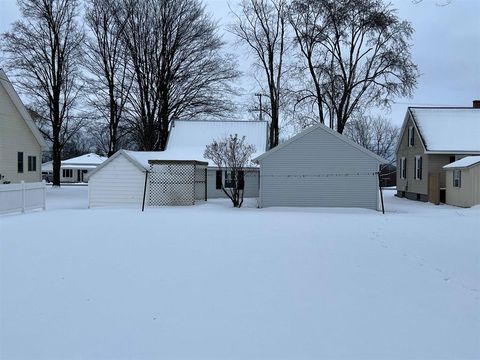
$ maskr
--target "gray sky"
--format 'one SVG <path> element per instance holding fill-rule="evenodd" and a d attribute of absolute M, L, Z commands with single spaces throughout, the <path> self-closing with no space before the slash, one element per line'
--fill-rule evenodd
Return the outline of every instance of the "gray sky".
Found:
<path fill-rule="evenodd" d="M 413 59 L 417 64 L 422 75 L 419 80 L 418 87 L 412 99 L 398 99 L 396 104 L 392 106 L 392 111 L 388 115 L 394 123 L 401 124 L 408 105 L 423 105 L 470 106 L 473 99 L 480 99 L 480 0 L 452 0 L 448 6 L 438 6 L 443 0 L 425 0 L 418 4 L 413 4 L 411 0 L 392 0 L 393 6 L 399 10 L 398 14 L 401 18 L 409 20 L 413 25 L 415 32 L 413 39 Z M 0 0 L 0 32 L 6 31 L 12 22 L 18 19 L 19 15 L 15 0 Z M 231 21 L 232 17 L 229 13 L 228 3 L 224 0 L 204 0 L 210 13 L 219 21 L 220 25 L 224 25 Z M 234 52 L 237 56 L 241 70 L 245 73 L 249 72 L 251 60 L 246 54 L 246 49 L 232 44 L 234 40 L 231 34 L 227 33 L 223 37 L 229 44 L 229 51 Z M 245 75 L 241 82 L 246 92 L 253 90 L 252 79 Z M 236 0 L 229 3 L 235 4 Z"/>

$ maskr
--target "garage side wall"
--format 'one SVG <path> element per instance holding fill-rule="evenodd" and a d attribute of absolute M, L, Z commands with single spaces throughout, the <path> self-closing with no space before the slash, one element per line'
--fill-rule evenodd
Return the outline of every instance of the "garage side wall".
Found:
<path fill-rule="evenodd" d="M 143 193 L 145 178 L 145 173 L 143 172 L 122 155 L 120 155 L 91 176 L 88 183 L 89 191 L 89 207 L 119 207 L 124 206 L 141 208 L 143 199 Z M 147 200 L 148 198 L 148 183 L 147 185 Z"/>
<path fill-rule="evenodd" d="M 262 207 L 277 206 L 334 207 L 358 207 L 378 210 L 378 175 L 372 175 L 378 171 L 379 165 L 378 161 L 356 148 L 321 129 L 318 128 L 275 152 L 261 160 L 260 201 Z"/>

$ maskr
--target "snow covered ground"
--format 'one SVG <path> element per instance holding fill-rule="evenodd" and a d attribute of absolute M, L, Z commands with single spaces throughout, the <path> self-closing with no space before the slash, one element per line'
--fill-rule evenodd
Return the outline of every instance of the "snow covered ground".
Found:
<path fill-rule="evenodd" d="M 194 207 L 150 209 L 143 213 L 136 209 L 87 209 L 87 187 L 66 187 L 48 191 L 48 211 L 0 216 L 0 359 L 401 359 L 480 359 L 480 208 L 464 209 L 419 203 L 393 197 L 393 191 L 386 195 L 387 214 L 357 209 L 254 209 L 254 200 L 241 210 L 229 208 L 229 202 L 218 200 Z"/>

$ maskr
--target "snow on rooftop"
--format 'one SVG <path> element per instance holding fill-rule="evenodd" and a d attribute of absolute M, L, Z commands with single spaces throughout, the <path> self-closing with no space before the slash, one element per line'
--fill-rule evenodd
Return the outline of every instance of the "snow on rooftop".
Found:
<path fill-rule="evenodd" d="M 480 156 L 468 156 L 466 157 L 461 159 L 444 166 L 443 168 L 445 169 L 454 168 L 463 168 L 467 167 L 480 163 Z"/>
<path fill-rule="evenodd" d="M 76 165 L 80 164 L 91 165 L 98 165 L 102 163 L 106 160 L 107 160 L 107 157 L 100 156 L 94 153 L 88 153 L 90 154 L 85 154 L 78 157 L 73 158 L 65 160 L 62 161 L 62 165 Z"/>
<path fill-rule="evenodd" d="M 245 136 L 246 143 L 251 144 L 255 146 L 256 152 L 252 155 L 252 159 L 264 153 L 267 148 L 267 122 L 253 121 L 176 121 L 170 133 L 166 151 L 147 152 L 143 151 L 126 151 L 126 153 L 132 157 L 145 168 L 148 168 L 148 160 L 193 160 L 209 162 L 209 166 L 214 166 L 211 160 L 204 158 L 205 147 L 213 141 L 226 136 L 237 134 L 241 137 Z"/>
<path fill-rule="evenodd" d="M 466 108 L 410 108 L 418 128 L 424 140 L 427 151 L 465 152 L 480 152 L 480 109 Z"/>

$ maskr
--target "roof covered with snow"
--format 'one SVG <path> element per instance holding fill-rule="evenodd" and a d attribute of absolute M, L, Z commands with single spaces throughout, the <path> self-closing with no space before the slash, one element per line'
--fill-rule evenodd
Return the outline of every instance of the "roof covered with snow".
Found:
<path fill-rule="evenodd" d="M 62 161 L 62 166 L 65 165 L 98 165 L 104 162 L 108 158 L 96 154 L 94 153 L 88 153 L 90 154 L 85 154 L 77 157 L 65 160 Z"/>
<path fill-rule="evenodd" d="M 78 157 L 73 158 L 61 161 L 61 165 L 63 168 L 76 169 L 94 169 L 108 159 L 107 157 L 100 156 L 94 153 L 88 153 L 90 154 L 85 154 Z M 41 168 L 43 172 L 49 172 L 53 171 L 53 165 L 51 160 L 42 164 Z"/>
<path fill-rule="evenodd" d="M 126 151 L 127 154 L 145 168 L 148 168 L 148 160 L 192 160 L 208 162 L 210 166 L 213 166 L 212 161 L 204 158 L 204 153 L 206 146 L 221 138 L 236 134 L 241 137 L 245 136 L 246 143 L 253 145 L 256 150 L 252 157 L 252 159 L 264 153 L 267 148 L 267 121 L 196 121 L 192 120 L 188 121 L 184 120 L 180 121 L 176 120 L 170 132 L 166 150 L 153 152 L 137 151 Z"/>
<path fill-rule="evenodd" d="M 256 152 L 252 155 L 255 157 L 264 153 L 267 149 L 267 121 L 175 121 L 174 125 L 171 130 L 165 153 L 165 160 L 171 159 L 182 160 L 193 160 L 208 161 L 208 159 L 204 159 L 203 155 L 206 146 L 210 144 L 215 140 L 236 134 L 240 137 L 245 136 L 246 143 L 255 146 Z"/>
<path fill-rule="evenodd" d="M 427 151 L 457 153 L 480 152 L 480 109 L 468 108 L 419 108 L 411 107 L 409 109 L 417 128 L 421 135 Z"/>
<path fill-rule="evenodd" d="M 468 156 L 466 157 L 461 159 L 444 166 L 443 168 L 445 169 L 460 168 L 464 168 L 472 166 L 480 163 L 480 156 Z"/>

